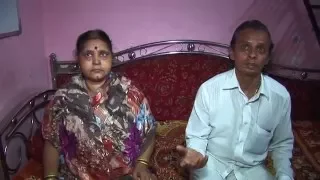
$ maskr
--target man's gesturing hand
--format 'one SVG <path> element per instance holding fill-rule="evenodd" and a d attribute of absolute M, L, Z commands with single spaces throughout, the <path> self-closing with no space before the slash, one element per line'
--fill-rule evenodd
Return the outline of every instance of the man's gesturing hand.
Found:
<path fill-rule="evenodd" d="M 205 156 L 205 157 L 200 153 L 192 149 L 184 147 L 185 146 L 178 145 L 176 148 L 177 151 L 183 156 L 181 161 L 180 164 L 181 167 L 184 167 L 192 169 L 196 169 L 201 168 L 205 166 L 208 160 L 208 156 Z"/>

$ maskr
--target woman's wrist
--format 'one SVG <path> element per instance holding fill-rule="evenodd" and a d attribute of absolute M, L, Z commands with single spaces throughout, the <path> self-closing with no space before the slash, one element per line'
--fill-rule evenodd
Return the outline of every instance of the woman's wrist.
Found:
<path fill-rule="evenodd" d="M 49 175 L 44 176 L 44 180 L 58 180 L 58 178 L 59 180 L 58 175 L 53 174 L 49 174 Z"/>
<path fill-rule="evenodd" d="M 148 167 L 149 167 L 149 162 L 147 160 L 143 159 L 138 159 L 137 162 L 138 163 L 142 164 Z"/>

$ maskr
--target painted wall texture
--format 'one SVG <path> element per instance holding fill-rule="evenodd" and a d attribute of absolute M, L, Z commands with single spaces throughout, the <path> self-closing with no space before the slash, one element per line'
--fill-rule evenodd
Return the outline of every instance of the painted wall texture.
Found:
<path fill-rule="evenodd" d="M 320 69 L 320 61 L 319 63 L 320 51 L 319 45 L 316 40 L 314 32 L 305 7 L 303 1 L 297 0 L 292 1 L 286 0 L 272 0 L 268 1 L 260 0 L 254 0 L 253 2 L 242 16 L 235 21 L 236 23 L 246 19 L 255 18 L 261 20 L 267 24 L 271 32 L 275 42 L 274 63 L 294 67 L 299 67 L 316 69 Z"/>
<path fill-rule="evenodd" d="M 74 48 L 77 35 L 89 29 L 100 28 L 106 31 L 111 37 L 115 46 L 115 52 L 129 47 L 145 43 L 163 40 L 190 39 L 205 40 L 228 44 L 235 28 L 243 21 L 249 19 L 258 19 L 264 22 L 269 27 L 276 45 L 274 55 L 274 63 L 295 67 L 300 66 L 307 68 L 320 68 L 320 61 L 316 61 L 320 54 L 320 49 L 315 38 L 306 10 L 302 1 L 298 0 L 214 0 L 202 0 L 198 1 L 190 0 L 177 0 L 173 1 L 167 0 L 160 1 L 152 0 L 141 0 L 131 1 L 121 0 L 113 1 L 97 0 L 90 3 L 85 0 L 71 0 L 67 1 L 59 0 L 54 1 L 45 1 L 43 14 L 45 46 L 45 54 L 48 55 L 52 52 L 56 52 L 61 60 L 69 60 L 73 58 L 72 52 Z"/>
<path fill-rule="evenodd" d="M 303 3 L 299 0 L 207 0 L 161 0 L 137 0 L 133 1 L 123 0 L 67 0 L 43 1 L 35 0 L 31 2 L 20 1 L 20 12 L 22 23 L 22 35 L 0 40 L 1 67 L 0 76 L 1 89 L 0 118 L 11 108 L 31 94 L 41 89 L 49 87 L 49 55 L 53 52 L 57 54 L 59 60 L 73 60 L 73 52 L 77 35 L 89 29 L 101 28 L 109 34 L 113 41 L 115 51 L 146 43 L 164 40 L 189 39 L 213 41 L 225 44 L 229 44 L 232 34 L 237 25 L 246 19 L 259 19 L 269 26 L 274 41 L 276 45 L 273 59 L 274 63 L 292 67 L 301 66 L 307 68 L 320 69 L 319 55 L 320 51 Z"/>
<path fill-rule="evenodd" d="M 49 87 L 48 67 L 48 63 L 46 60 L 44 50 L 44 36 L 42 16 L 42 0 L 34 0 L 32 1 L 19 1 L 19 11 L 21 19 L 22 33 L 20 36 L 15 36 L 3 39 L 0 40 L 0 120 L 2 120 L 11 111 L 33 95 L 33 94 Z"/>

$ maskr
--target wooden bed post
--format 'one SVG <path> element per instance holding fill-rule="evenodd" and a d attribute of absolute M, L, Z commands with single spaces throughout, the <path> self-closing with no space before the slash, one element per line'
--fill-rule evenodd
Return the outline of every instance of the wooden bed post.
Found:
<path fill-rule="evenodd" d="M 56 68 L 57 61 L 57 57 L 55 53 L 51 53 L 49 57 L 50 59 L 50 67 L 51 73 L 52 85 L 52 89 L 56 89 L 56 72 L 57 66 Z"/>

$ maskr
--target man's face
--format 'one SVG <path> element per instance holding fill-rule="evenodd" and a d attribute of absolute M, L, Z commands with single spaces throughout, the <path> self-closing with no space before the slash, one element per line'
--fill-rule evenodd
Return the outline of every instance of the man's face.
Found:
<path fill-rule="evenodd" d="M 237 71 L 243 74 L 251 76 L 260 75 L 264 66 L 268 63 L 269 54 L 269 50 L 271 45 L 271 41 L 269 36 L 267 32 L 248 28 L 240 32 L 237 38 L 234 46 L 230 52 L 230 58 L 235 61 L 235 67 Z"/>

